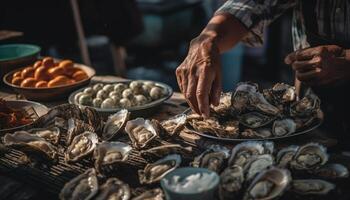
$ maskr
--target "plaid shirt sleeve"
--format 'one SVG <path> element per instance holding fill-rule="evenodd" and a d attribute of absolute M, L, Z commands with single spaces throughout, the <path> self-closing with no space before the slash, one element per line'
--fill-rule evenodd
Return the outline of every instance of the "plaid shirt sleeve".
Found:
<path fill-rule="evenodd" d="M 250 46 L 261 46 L 263 43 L 263 35 L 265 27 L 282 14 L 288 9 L 293 7 L 297 5 L 297 0 L 229 0 L 217 10 L 215 14 L 225 13 L 229 13 L 239 20 L 249 31 L 249 34 L 241 41 Z"/>

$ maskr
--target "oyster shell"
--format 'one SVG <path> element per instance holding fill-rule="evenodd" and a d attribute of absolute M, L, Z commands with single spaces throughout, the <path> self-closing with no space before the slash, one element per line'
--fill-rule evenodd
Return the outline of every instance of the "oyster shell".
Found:
<path fill-rule="evenodd" d="M 309 93 L 300 100 L 292 104 L 290 108 L 290 115 L 294 117 L 307 117 L 312 115 L 320 109 L 320 99 L 315 95 L 311 93 Z"/>
<path fill-rule="evenodd" d="M 245 181 L 244 176 L 243 169 L 239 166 L 232 166 L 227 168 L 221 173 L 220 178 L 220 182 L 219 189 L 220 199 L 227 199 L 237 197 L 243 185 L 244 179 Z"/>
<path fill-rule="evenodd" d="M 287 119 L 278 120 L 274 121 L 273 125 L 272 130 L 273 135 L 277 137 L 280 137 L 292 134 L 296 131 L 296 124 L 293 119 L 285 118 Z"/>
<path fill-rule="evenodd" d="M 296 97 L 296 94 L 295 87 L 289 85 L 284 83 L 276 83 L 271 89 L 267 89 L 263 91 L 263 93 L 266 99 L 273 104 L 276 105 L 284 104 L 289 103 L 295 101 Z"/>
<path fill-rule="evenodd" d="M 239 122 L 245 126 L 251 128 L 256 128 L 264 126 L 268 124 L 274 120 L 275 119 L 271 117 L 260 113 L 255 112 L 252 112 L 244 114 L 239 117 Z"/>
<path fill-rule="evenodd" d="M 6 147 L 10 147 L 16 149 L 23 152 L 29 156 L 38 156 L 47 160 L 53 161 L 57 161 L 58 155 L 57 148 L 49 142 L 45 140 L 45 139 L 34 134 L 31 134 L 25 131 L 18 131 L 12 134 L 6 134 L 3 138 L 3 143 Z"/>
<path fill-rule="evenodd" d="M 65 184 L 60 193 L 59 198 L 62 200 L 75 200 L 82 199 L 87 200 L 91 199 L 97 194 L 99 186 L 96 174 L 96 171 L 93 169 L 88 169 L 88 170 L 74 178 Z"/>
<path fill-rule="evenodd" d="M 251 110 L 256 110 L 260 112 L 274 116 L 276 116 L 280 114 L 281 112 L 281 110 L 275 106 L 269 103 L 261 93 L 255 92 L 257 93 L 251 93 L 249 102 L 249 106 Z"/>
<path fill-rule="evenodd" d="M 178 135 L 180 132 L 184 127 L 186 123 L 187 117 L 187 115 L 183 114 L 179 114 L 181 115 L 176 115 L 176 116 L 167 120 L 161 122 L 161 125 L 170 136 Z"/>
<path fill-rule="evenodd" d="M 181 156 L 177 154 L 171 154 L 153 163 L 149 164 L 148 163 L 144 169 L 145 170 L 139 170 L 138 172 L 140 184 L 151 184 L 159 181 L 168 173 L 180 166 L 181 162 Z"/>
<path fill-rule="evenodd" d="M 138 196 L 132 199 L 133 200 L 162 200 L 164 199 L 164 195 L 161 189 L 157 188 L 155 189 L 149 190 L 144 192 Z"/>
<path fill-rule="evenodd" d="M 279 150 L 276 156 L 276 163 L 278 167 L 280 167 L 284 168 L 289 167 L 290 162 L 292 161 L 295 155 L 299 148 L 300 147 L 296 145 L 292 145 L 287 147 L 286 147 Z"/>
<path fill-rule="evenodd" d="M 59 141 L 61 132 L 59 128 L 57 127 L 51 127 L 47 128 L 37 128 L 28 130 L 29 133 L 34 134 L 35 134 L 40 137 L 43 138 L 49 142 L 56 145 Z"/>
<path fill-rule="evenodd" d="M 111 115 L 104 126 L 103 131 L 101 136 L 103 140 L 109 140 L 113 138 L 124 126 L 129 118 L 130 113 L 126 109 L 122 109 L 115 114 Z"/>
<path fill-rule="evenodd" d="M 336 163 L 331 163 L 333 164 L 327 164 L 311 172 L 312 173 L 320 177 L 330 179 L 342 178 L 346 178 L 349 177 L 349 172 L 347 168 L 344 165 Z"/>
<path fill-rule="evenodd" d="M 233 115 L 234 113 L 232 105 L 232 98 L 233 94 L 230 92 L 226 93 L 222 93 L 220 98 L 219 105 L 211 107 L 213 112 L 217 115 L 223 117 L 228 117 Z"/>
<path fill-rule="evenodd" d="M 260 155 L 254 156 L 252 157 L 249 162 L 245 167 L 244 171 L 246 171 L 246 179 L 249 180 L 250 180 L 255 177 L 255 175 L 262 171 L 263 170 L 273 165 L 274 163 L 274 158 L 269 154 L 262 154 L 264 155 Z"/>
<path fill-rule="evenodd" d="M 125 130 L 129 136 L 129 137 L 132 142 L 133 147 L 137 149 L 142 149 L 149 146 L 152 140 L 154 140 L 158 135 L 158 133 L 156 129 L 152 123 L 148 120 L 146 120 L 142 118 L 136 118 L 136 119 L 128 121 L 125 127 Z"/>
<path fill-rule="evenodd" d="M 129 185 L 114 177 L 113 178 L 109 178 L 104 184 L 100 186 L 100 189 L 96 197 L 93 198 L 96 200 L 129 200 L 131 196 Z"/>
<path fill-rule="evenodd" d="M 98 143 L 94 151 L 93 156 L 93 157 L 95 161 L 95 168 L 97 172 L 101 172 L 103 167 L 110 167 L 115 164 L 119 163 L 124 162 L 127 160 L 132 148 L 130 145 L 120 142 L 100 142 L 102 143 Z"/>
<path fill-rule="evenodd" d="M 241 136 L 244 138 L 253 139 L 260 138 L 264 139 L 268 138 L 272 136 L 272 131 L 268 128 L 258 128 L 256 129 L 245 129 L 242 133 L 241 131 Z"/>
<path fill-rule="evenodd" d="M 182 145 L 178 144 L 164 144 L 166 145 L 157 146 L 146 150 L 142 150 L 140 151 L 140 155 L 147 160 L 152 162 L 161 158 L 165 157 L 166 155 L 173 154 L 179 154 L 183 156 L 181 157 L 188 158 L 192 157 L 193 151 L 192 147 L 188 146 L 189 147 L 183 147 Z"/>
<path fill-rule="evenodd" d="M 72 162 L 76 162 L 80 160 L 84 157 L 92 153 L 94 150 L 98 142 L 98 136 L 94 133 L 88 131 L 76 136 L 66 150 L 65 155 L 65 161 L 69 163 Z"/>
<path fill-rule="evenodd" d="M 93 132 L 95 132 L 94 128 L 90 125 L 81 120 L 74 118 L 69 118 L 67 122 L 68 126 L 66 140 L 66 145 L 72 144 L 71 143 L 74 137 L 86 131 Z"/>
<path fill-rule="evenodd" d="M 335 189 L 335 185 L 334 184 L 323 180 L 317 179 L 301 179 L 299 180 L 293 180 L 291 189 L 292 191 L 301 195 L 324 195 L 328 194 L 331 190 Z"/>
<path fill-rule="evenodd" d="M 254 83 L 248 82 L 242 82 L 237 84 L 235 91 L 231 100 L 231 104 L 235 111 L 235 112 L 240 113 L 248 108 L 248 107 L 250 103 L 250 95 L 258 92 L 258 85 Z"/>
<path fill-rule="evenodd" d="M 226 147 L 218 145 L 210 145 L 208 149 L 198 156 L 194 158 L 194 161 L 190 164 L 194 167 L 199 167 L 206 168 L 215 172 L 219 173 L 223 167 L 226 160 L 229 156 L 229 151 Z"/>
<path fill-rule="evenodd" d="M 319 144 L 315 143 L 309 143 L 304 145 L 299 148 L 290 164 L 291 168 L 299 170 L 309 170 L 314 169 L 320 167 L 325 164 L 328 160 L 328 155 L 325 147 Z"/>
<path fill-rule="evenodd" d="M 246 164 L 250 161 L 251 157 L 255 155 L 259 155 L 264 154 L 265 150 L 265 149 L 262 143 L 258 142 L 252 142 L 244 142 L 237 145 L 232 149 L 230 159 L 229 157 L 228 165 L 231 166 L 236 165 L 240 166 L 244 168 Z"/>
<path fill-rule="evenodd" d="M 281 196 L 288 187 L 290 183 L 291 179 L 289 171 L 285 169 L 282 169 L 273 167 L 268 169 L 267 169 L 258 174 L 253 180 L 249 186 L 245 194 L 243 199 L 245 200 L 252 199 L 275 199 L 280 196 Z"/>

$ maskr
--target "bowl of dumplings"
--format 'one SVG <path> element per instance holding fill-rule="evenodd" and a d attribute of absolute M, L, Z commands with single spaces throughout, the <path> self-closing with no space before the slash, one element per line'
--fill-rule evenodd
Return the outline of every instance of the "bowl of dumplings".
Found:
<path fill-rule="evenodd" d="M 157 107 L 172 96 L 173 92 L 171 87 L 163 83 L 145 80 L 134 80 L 132 81 L 126 81 L 111 83 L 96 83 L 84 88 L 82 88 L 72 93 L 69 98 L 69 103 L 78 105 L 83 107 L 86 106 L 95 108 L 100 113 L 107 116 L 122 109 L 126 109 L 130 111 L 133 116 L 149 115 Z"/>

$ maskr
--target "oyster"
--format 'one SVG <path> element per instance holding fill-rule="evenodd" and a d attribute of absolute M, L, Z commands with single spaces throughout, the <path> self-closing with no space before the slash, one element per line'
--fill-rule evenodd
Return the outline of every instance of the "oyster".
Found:
<path fill-rule="evenodd" d="M 138 172 L 140 184 L 151 184 L 159 181 L 168 173 L 180 166 L 181 162 L 181 156 L 177 154 L 171 154 L 153 163 L 149 164 L 148 163 L 144 169 L 145 170 L 139 170 Z"/>
<path fill-rule="evenodd" d="M 257 92 L 258 93 L 252 93 L 250 96 L 249 104 L 249 108 L 252 110 L 256 110 L 270 115 L 275 116 L 279 115 L 281 113 L 280 109 L 275 106 L 271 104 L 266 100 L 262 94 Z"/>
<path fill-rule="evenodd" d="M 312 115 L 320 109 L 320 99 L 315 95 L 311 93 L 304 97 L 299 101 L 296 102 L 291 105 L 290 110 L 290 115 L 294 117 L 307 117 Z"/>
<path fill-rule="evenodd" d="M 57 127 L 51 127 L 47 128 L 37 128 L 28 130 L 28 132 L 32 134 L 36 134 L 38 136 L 43 138 L 49 142 L 56 145 L 59 141 L 61 132 L 59 128 Z"/>
<path fill-rule="evenodd" d="M 263 93 L 266 99 L 274 105 L 278 105 L 288 103 L 295 101 L 296 97 L 296 94 L 295 87 L 289 85 L 284 83 L 276 83 L 271 89 L 267 89 L 263 91 Z"/>
<path fill-rule="evenodd" d="M 66 140 L 66 144 L 68 145 L 71 144 L 72 141 L 74 137 L 86 131 L 93 132 L 95 132 L 94 128 L 90 125 L 81 120 L 74 118 L 70 118 L 67 123 L 68 125 Z"/>
<path fill-rule="evenodd" d="M 101 186 L 97 195 L 97 196 L 94 197 L 95 200 L 129 200 L 131 196 L 130 188 L 129 188 L 128 184 L 125 183 L 118 179 L 113 177 L 114 178 L 110 178 L 102 185 Z"/>
<path fill-rule="evenodd" d="M 243 199 L 245 200 L 252 199 L 275 199 L 283 194 L 284 192 L 288 187 L 290 183 L 291 179 L 289 171 L 285 169 L 283 169 L 272 167 L 261 172 L 255 177 L 249 186 L 245 194 Z"/>
<path fill-rule="evenodd" d="M 312 173 L 320 177 L 325 178 L 331 179 L 340 178 L 345 178 L 349 177 L 349 172 L 347 168 L 343 165 L 341 164 L 334 163 L 330 164 L 327 164 L 311 172 Z"/>
<path fill-rule="evenodd" d="M 239 122 L 243 124 L 245 126 L 251 128 L 256 128 L 264 126 L 268 124 L 274 120 L 272 117 L 255 112 L 252 112 L 244 114 L 239 117 Z"/>
<path fill-rule="evenodd" d="M 158 133 L 156 129 L 152 123 L 148 120 L 146 120 L 142 118 L 138 118 L 127 122 L 126 127 L 125 125 L 125 130 L 129 136 L 129 137 L 132 142 L 133 147 L 137 149 L 142 149 L 149 146 L 152 140 L 154 140 L 158 135 Z"/>
<path fill-rule="evenodd" d="M 259 155 L 264 154 L 265 150 L 265 149 L 262 143 L 258 142 L 244 142 L 237 145 L 232 149 L 230 159 L 229 157 L 228 165 L 231 166 L 236 165 L 240 166 L 244 168 L 246 164 L 250 161 L 251 157 L 255 155 Z"/>
<path fill-rule="evenodd" d="M 193 167 L 199 167 L 206 168 L 215 172 L 219 173 L 223 167 L 226 159 L 229 157 L 229 150 L 225 147 L 218 145 L 211 145 L 208 149 L 194 159 L 195 160 L 191 163 Z"/>
<path fill-rule="evenodd" d="M 227 168 L 221 173 L 220 178 L 219 192 L 221 199 L 227 199 L 231 198 L 238 196 L 239 192 L 241 189 L 243 185 L 244 180 L 244 176 L 243 169 L 239 166 L 232 166 Z"/>
<path fill-rule="evenodd" d="M 268 138 L 272 136 L 272 131 L 268 128 L 258 128 L 256 129 L 245 129 L 242 133 L 241 131 L 241 136 L 244 138 L 253 139 L 260 138 L 264 139 Z"/>
<path fill-rule="evenodd" d="M 74 178 L 67 183 L 65 184 L 60 193 L 59 198 L 62 200 L 77 200 L 82 199 L 87 200 L 91 199 L 97 194 L 99 186 L 96 174 L 96 171 L 93 169 L 88 169 L 88 170 Z"/>
<path fill-rule="evenodd" d="M 140 155 L 147 160 L 152 162 L 153 161 L 157 160 L 164 157 L 169 154 L 178 154 L 182 155 L 182 157 L 186 158 L 191 158 L 193 153 L 193 151 L 192 147 L 188 146 L 189 147 L 183 147 L 182 145 L 178 144 L 164 144 L 166 145 L 157 146 L 146 150 L 142 150 L 140 151 Z"/>
<path fill-rule="evenodd" d="M 113 138 L 124 126 L 129 118 L 130 113 L 125 109 L 123 109 L 121 110 L 115 114 L 110 116 L 104 126 L 103 131 L 101 136 L 103 140 L 109 140 Z"/>
<path fill-rule="evenodd" d="M 65 155 L 65 161 L 69 163 L 72 162 L 76 162 L 80 160 L 84 157 L 92 153 L 94 150 L 98 142 L 98 137 L 95 133 L 87 131 L 77 136 L 75 136 L 73 140 L 66 150 Z"/>
<path fill-rule="evenodd" d="M 161 122 L 161 125 L 170 136 L 178 135 L 180 132 L 184 127 L 186 123 L 187 117 L 187 115 L 183 114 L 181 114 L 167 120 Z"/>
<path fill-rule="evenodd" d="M 58 157 L 57 150 L 57 148 L 49 142 L 47 141 L 43 138 L 37 135 L 28 133 L 29 132 L 23 131 L 18 131 L 12 134 L 6 134 L 3 138 L 3 144 L 7 147 L 9 147 L 20 150 L 29 156 L 38 156 L 45 159 L 52 161 L 56 161 Z"/>
<path fill-rule="evenodd" d="M 212 106 L 212 112 L 213 112 L 217 115 L 223 117 L 228 117 L 232 115 L 234 111 L 233 112 L 232 103 L 232 98 L 233 94 L 230 92 L 228 93 L 222 93 L 220 98 L 219 105 L 215 106 Z"/>
<path fill-rule="evenodd" d="M 118 164 L 119 163 L 124 162 L 127 160 L 132 148 L 130 145 L 120 142 L 100 142 L 102 143 L 98 143 L 94 151 L 93 156 L 93 157 L 95 161 L 95 168 L 97 172 L 101 172 L 103 167 L 113 167 L 114 164 Z"/>
<path fill-rule="evenodd" d="M 319 144 L 315 143 L 309 143 L 300 147 L 296 153 L 293 159 L 290 163 L 291 168 L 298 170 L 307 170 L 314 169 L 320 167 L 325 164 L 328 160 L 328 155 L 325 147 Z"/>
<path fill-rule="evenodd" d="M 164 199 L 164 195 L 161 189 L 157 188 L 155 189 L 149 190 L 132 199 L 133 200 L 162 200 Z"/>
<path fill-rule="evenodd" d="M 278 120 L 274 121 L 272 129 L 272 132 L 274 136 L 279 137 L 286 136 L 291 134 L 295 132 L 296 130 L 296 124 L 292 119 L 286 118 L 287 119 Z"/>
<path fill-rule="evenodd" d="M 301 195 L 323 195 L 328 194 L 331 190 L 335 189 L 335 185 L 334 184 L 323 180 L 317 179 L 302 179 L 300 180 L 293 180 L 291 189 L 292 191 Z"/>
<path fill-rule="evenodd" d="M 239 113 L 247 109 L 250 103 L 250 96 L 258 92 L 258 85 L 254 83 L 248 82 L 240 82 L 242 83 L 238 83 L 232 98 L 231 100 L 231 104 L 235 111 Z"/>
<path fill-rule="evenodd" d="M 264 155 L 259 155 L 252 157 L 247 165 L 246 165 L 244 170 L 246 171 L 246 179 L 249 180 L 250 180 L 255 177 L 255 175 L 259 173 L 261 171 L 273 165 L 274 163 L 274 158 L 269 154 L 262 154 Z"/>
<path fill-rule="evenodd" d="M 278 167 L 283 167 L 281 168 L 289 167 L 290 162 L 291 162 L 299 148 L 300 147 L 296 145 L 293 145 L 286 147 L 279 150 L 276 156 L 276 163 Z"/>

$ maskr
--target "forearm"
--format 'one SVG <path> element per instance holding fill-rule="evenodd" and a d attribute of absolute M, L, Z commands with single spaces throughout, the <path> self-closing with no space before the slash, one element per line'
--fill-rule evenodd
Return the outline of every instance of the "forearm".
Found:
<path fill-rule="evenodd" d="M 233 16 L 230 14 L 222 13 L 224 14 L 219 14 L 214 16 L 209 22 L 205 28 L 201 33 L 199 37 L 206 38 L 210 37 L 214 40 L 217 46 L 220 51 L 220 53 L 222 53 L 230 49 L 240 41 L 248 32 L 248 31 L 244 25 L 240 22 Z"/>

